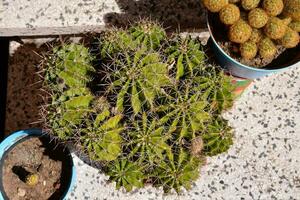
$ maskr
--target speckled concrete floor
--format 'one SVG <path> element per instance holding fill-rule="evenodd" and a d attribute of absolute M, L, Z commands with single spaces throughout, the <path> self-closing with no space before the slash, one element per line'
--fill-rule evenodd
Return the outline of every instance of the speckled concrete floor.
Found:
<path fill-rule="evenodd" d="M 132 200 L 137 199 L 141 200 L 148 199 L 219 199 L 231 200 L 242 199 L 260 199 L 264 200 L 275 199 L 283 200 L 290 199 L 300 199 L 300 66 L 290 71 L 257 80 L 250 86 L 235 104 L 234 108 L 224 114 L 235 130 L 235 141 L 229 152 L 209 159 L 207 165 L 202 168 L 201 175 L 191 191 L 185 192 L 180 196 L 173 194 L 166 196 L 162 194 L 162 190 L 149 187 L 128 193 L 115 190 L 114 184 L 106 182 L 108 178 L 96 170 L 84 164 L 74 155 L 78 176 L 75 190 L 69 195 L 68 199 L 89 199 L 110 200 L 117 199 Z M 63 26 L 100 25 L 105 23 L 104 15 L 111 12 L 113 17 L 124 18 L 124 13 L 118 14 L 120 11 L 130 13 L 129 17 L 135 14 L 149 16 L 149 9 L 157 8 L 153 16 L 164 21 L 165 17 L 158 17 L 167 10 L 164 5 L 176 8 L 168 11 L 166 15 L 171 23 L 180 21 L 184 24 L 188 17 L 192 17 L 193 23 L 204 24 L 197 20 L 203 17 L 201 10 L 196 7 L 198 0 L 186 0 L 185 6 L 172 0 L 141 0 L 137 1 L 131 0 L 70 0 L 66 1 L 58 0 L 37 0 L 2 0 L 0 8 L 0 28 L 23 27 L 41 27 L 46 25 L 50 27 Z M 191 15 L 184 15 L 177 10 L 184 10 Z M 131 5 L 131 9 L 126 7 L 125 5 Z M 114 23 L 113 18 L 109 18 Z"/>
<path fill-rule="evenodd" d="M 238 101 L 236 101 L 233 109 L 224 114 L 235 130 L 235 140 L 233 145 L 229 152 L 218 156 L 209 158 L 207 165 L 202 168 L 201 177 L 195 183 L 191 191 L 185 192 L 179 196 L 172 194 L 167 196 L 162 194 L 162 190 L 156 189 L 149 187 L 128 193 L 114 189 L 114 184 L 106 182 L 108 178 L 94 169 L 84 164 L 74 155 L 77 169 L 78 177 L 77 185 L 75 189 L 69 196 L 69 200 L 78 199 L 84 199 L 113 200 L 120 199 L 124 200 L 165 199 L 183 199 L 190 200 L 221 199 L 230 200 L 243 199 L 268 200 L 272 199 L 285 200 L 291 199 L 300 200 L 300 67 L 292 70 L 257 80 L 247 89 Z"/>

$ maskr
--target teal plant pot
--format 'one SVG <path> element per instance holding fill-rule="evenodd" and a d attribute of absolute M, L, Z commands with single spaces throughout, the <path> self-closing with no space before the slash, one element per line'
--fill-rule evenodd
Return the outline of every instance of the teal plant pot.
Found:
<path fill-rule="evenodd" d="M 15 132 L 10 135 L 3 140 L 0 144 L 0 174 L 1 172 L 0 179 L 0 200 L 6 200 L 8 199 L 6 195 L 3 187 L 2 172 L 3 165 L 7 154 L 13 147 L 27 139 L 34 137 L 44 137 L 50 140 L 49 136 L 45 135 L 42 131 L 41 129 L 26 129 L 28 130 L 23 130 Z M 69 168 L 68 170 L 64 169 L 67 173 L 67 179 L 68 183 L 64 185 L 64 191 L 63 195 L 59 198 L 58 199 L 62 200 L 66 199 L 67 195 L 71 192 L 74 187 L 76 180 L 76 172 L 72 157 L 69 151 L 65 147 L 63 154 L 65 154 L 65 158 L 67 158 L 63 161 L 66 162 Z"/>
<path fill-rule="evenodd" d="M 265 67 L 260 69 L 245 65 L 237 61 L 228 55 L 222 48 L 218 43 L 216 37 L 221 38 L 227 38 L 226 33 L 227 35 L 226 27 L 219 22 L 218 15 L 209 13 L 205 16 L 207 16 L 207 23 L 208 29 L 210 33 L 211 47 L 220 66 L 224 68 L 228 73 L 234 76 L 249 79 L 253 79 L 258 78 L 274 73 L 280 72 L 300 65 L 300 45 L 297 47 L 292 49 L 288 49 L 277 58 L 273 60 L 270 64 Z"/>

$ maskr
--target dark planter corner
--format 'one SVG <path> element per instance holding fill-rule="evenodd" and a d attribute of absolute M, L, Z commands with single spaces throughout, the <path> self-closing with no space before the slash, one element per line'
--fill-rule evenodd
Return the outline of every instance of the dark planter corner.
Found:
<path fill-rule="evenodd" d="M 6 100 L 7 84 L 8 68 L 9 48 L 9 38 L 1 38 L 0 36 L 0 53 L 1 57 L 0 64 L 0 107 L 0 141 L 3 140 L 4 136 L 5 124 Z"/>

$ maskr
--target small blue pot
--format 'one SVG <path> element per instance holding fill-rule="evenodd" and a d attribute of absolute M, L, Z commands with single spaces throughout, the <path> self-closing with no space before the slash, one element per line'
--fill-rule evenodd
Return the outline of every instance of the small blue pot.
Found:
<path fill-rule="evenodd" d="M 24 130 L 18 131 L 13 133 L 3 140 L 0 144 L 0 174 L 1 172 L 0 179 L 0 200 L 6 200 L 7 198 L 3 188 L 2 181 L 2 169 L 5 157 L 5 156 L 9 151 L 12 148 L 19 143 L 27 139 L 27 138 L 36 137 L 47 137 L 42 131 L 41 129 L 26 129 L 28 130 Z M 71 167 L 70 172 L 69 185 L 68 183 L 67 189 L 64 193 L 60 199 L 66 199 L 67 194 L 71 192 L 74 187 L 76 180 L 76 172 L 75 167 L 73 163 L 72 157 L 68 151 L 66 151 L 68 155 L 68 161 Z"/>
<path fill-rule="evenodd" d="M 242 64 L 237 61 L 226 54 L 226 53 L 218 44 L 214 36 L 214 33 L 213 28 L 211 25 L 210 18 L 213 14 L 210 13 L 206 15 L 207 17 L 207 24 L 210 35 L 212 45 L 211 45 L 217 60 L 221 66 L 222 67 L 226 69 L 226 71 L 232 75 L 238 77 L 250 79 L 260 78 L 269 74 L 276 73 L 293 67 L 300 66 L 299 57 L 295 59 L 294 57 L 292 61 L 290 59 L 288 65 L 286 62 L 282 67 L 278 67 L 275 69 L 259 69 Z M 227 35 L 226 30 L 222 29 L 223 30 L 217 30 Z M 298 55 L 300 54 L 299 52 Z"/>

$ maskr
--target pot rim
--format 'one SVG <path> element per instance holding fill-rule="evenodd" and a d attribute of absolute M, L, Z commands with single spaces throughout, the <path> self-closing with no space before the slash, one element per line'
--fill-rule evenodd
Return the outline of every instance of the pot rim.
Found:
<path fill-rule="evenodd" d="M 270 72 L 270 73 L 274 72 L 278 72 L 283 71 L 289 68 L 293 67 L 298 64 L 300 63 L 300 61 L 297 62 L 293 64 L 282 68 L 274 69 L 261 69 L 249 66 L 248 66 L 237 61 L 226 53 L 219 45 L 215 39 L 213 34 L 211 26 L 210 27 L 209 14 L 207 10 L 206 15 L 206 21 L 208 30 L 211 38 L 214 44 L 215 44 L 219 51 L 221 51 L 224 56 L 232 62 L 240 67 L 247 68 L 245 69 L 252 70 L 258 72 Z"/>
<path fill-rule="evenodd" d="M 14 132 L 5 138 L 0 144 L 0 172 L 2 173 L 2 170 L 4 158 L 5 154 L 12 148 L 20 142 L 21 142 L 27 138 L 36 137 L 47 137 L 47 133 L 46 135 L 42 130 L 43 129 L 33 128 L 31 129 L 20 130 L 15 132 Z M 73 158 L 71 154 L 69 154 L 69 163 L 71 167 L 71 171 L 70 176 L 71 174 L 67 188 L 61 197 L 61 199 L 65 199 L 67 196 L 73 189 L 75 185 L 76 181 L 76 169 L 74 165 Z M 1 177 L 0 180 L 0 200 L 5 200 L 5 194 L 2 183 L 2 179 Z M 66 150 L 70 153 L 69 149 Z M 2 177 L 2 174 L 0 176 Z"/>

